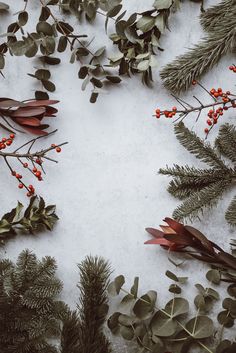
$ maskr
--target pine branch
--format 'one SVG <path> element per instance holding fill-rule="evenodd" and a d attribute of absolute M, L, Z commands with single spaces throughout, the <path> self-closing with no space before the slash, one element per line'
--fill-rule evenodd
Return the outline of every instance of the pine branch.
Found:
<path fill-rule="evenodd" d="M 181 180 L 185 180 L 187 182 L 193 181 L 197 183 L 207 182 L 210 180 L 214 181 L 221 180 L 221 178 L 225 175 L 224 171 L 212 169 L 200 169 L 193 167 L 189 167 L 188 165 L 182 166 L 181 166 L 174 164 L 174 166 L 172 167 L 161 168 L 159 171 L 160 174 L 165 175 L 172 176 L 177 178 L 181 178 Z"/>
<path fill-rule="evenodd" d="M 81 275 L 80 282 L 78 286 L 81 292 L 80 304 L 78 305 L 80 324 L 79 349 L 77 350 L 81 353 L 110 353 L 110 346 L 109 342 L 103 334 L 102 329 L 108 309 L 107 300 L 108 302 L 106 291 L 110 274 L 110 268 L 108 263 L 101 258 L 95 257 L 88 257 L 79 265 L 80 275 Z"/>
<path fill-rule="evenodd" d="M 69 312 L 69 313 L 63 323 L 63 326 L 61 334 L 61 353 L 78 353 L 79 351 L 78 346 L 79 348 L 78 334 L 80 331 L 80 323 L 77 312 L 73 311 L 75 312 Z"/>
<path fill-rule="evenodd" d="M 210 208 L 214 206 L 228 187 L 236 181 L 236 167 L 232 168 L 226 166 L 222 159 L 216 153 L 209 143 L 202 141 L 195 133 L 190 131 L 183 123 L 179 123 L 175 128 L 175 132 L 180 143 L 191 153 L 211 167 L 210 169 L 199 169 L 194 167 L 174 165 L 172 168 L 168 167 L 164 169 L 160 169 L 159 173 L 173 178 L 169 184 L 168 189 L 169 193 L 180 200 L 184 200 L 182 204 L 174 211 L 173 216 L 176 220 L 181 220 L 186 218 L 193 219 L 203 212 L 205 208 Z M 236 132 L 234 127 L 226 124 L 221 129 L 215 143 L 220 153 L 228 157 L 234 162 L 236 162 L 235 155 L 236 147 Z M 236 223 L 236 212 L 234 215 L 234 204 L 236 206 L 236 200 L 230 206 L 226 214 L 226 218 L 231 224 Z"/>
<path fill-rule="evenodd" d="M 230 16 L 230 12 L 232 12 L 236 5 L 235 1 L 233 0 L 224 0 L 219 4 L 215 6 L 213 6 L 209 8 L 204 12 L 202 12 L 200 18 L 200 22 L 204 30 L 209 31 L 209 32 L 220 26 L 221 26 L 221 24 L 226 22 L 228 17 Z"/>
<path fill-rule="evenodd" d="M 199 79 L 202 75 L 215 66 L 224 55 L 234 50 L 236 39 L 236 28 L 235 24 L 236 8 L 225 17 L 224 23 L 220 23 L 220 26 L 216 28 L 198 44 L 188 50 L 188 52 L 178 57 L 172 62 L 167 65 L 161 70 L 160 75 L 166 88 L 175 93 L 188 89 L 194 80 Z"/>
<path fill-rule="evenodd" d="M 176 136 L 179 141 L 189 152 L 193 154 L 199 159 L 206 163 L 210 166 L 214 168 L 218 168 L 227 170 L 227 168 L 225 164 L 217 155 L 214 151 L 210 144 L 205 142 L 198 137 L 193 131 L 190 131 L 182 122 L 176 125 L 175 126 L 175 132 Z"/>
<path fill-rule="evenodd" d="M 211 208 L 216 205 L 218 200 L 222 195 L 225 190 L 231 183 L 223 180 L 214 183 L 209 186 L 202 188 L 201 190 L 194 193 L 185 200 L 181 205 L 177 207 L 173 213 L 173 218 L 180 221 L 186 219 L 192 219 L 196 218 L 199 214 L 203 212 L 205 208 Z"/>
<path fill-rule="evenodd" d="M 225 124 L 219 129 L 219 134 L 215 142 L 215 145 L 220 153 L 231 160 L 231 161 L 235 163 L 236 161 L 236 129 L 233 125 Z"/>
<path fill-rule="evenodd" d="M 34 254 L 27 250 L 22 252 L 19 256 L 16 264 L 6 260 L 0 261 L 0 351 L 6 353 L 12 353 L 16 352 L 25 353 L 57 353 L 57 350 L 51 342 L 54 338 L 59 337 L 60 331 L 61 318 L 65 317 L 68 309 L 65 304 L 57 300 L 62 288 L 62 284 L 55 275 L 56 269 L 56 264 L 54 259 L 47 257 L 39 261 Z"/>
<path fill-rule="evenodd" d="M 229 206 L 226 212 L 225 217 L 225 218 L 230 225 L 235 226 L 236 226 L 236 197 L 235 195 Z"/>

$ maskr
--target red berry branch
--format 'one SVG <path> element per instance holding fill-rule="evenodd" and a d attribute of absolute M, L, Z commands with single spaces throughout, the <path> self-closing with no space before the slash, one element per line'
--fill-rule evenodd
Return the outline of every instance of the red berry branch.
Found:
<path fill-rule="evenodd" d="M 1 127 L 11 133 L 18 131 L 19 133 L 24 131 L 19 130 L 14 126 L 10 123 L 12 122 L 19 125 L 24 129 L 29 132 L 38 135 L 45 135 L 48 133 L 44 130 L 50 126 L 47 124 L 42 124 L 43 118 L 48 117 L 54 117 L 58 110 L 51 106 L 59 102 L 56 100 L 27 100 L 22 102 L 8 98 L 0 98 L 0 116 L 5 123 L 0 123 Z"/>
<path fill-rule="evenodd" d="M 218 121 L 221 116 L 223 116 L 224 112 L 232 108 L 236 108 L 236 95 L 227 90 L 228 91 L 223 91 L 222 88 L 213 88 L 208 90 L 199 82 L 193 79 L 192 84 L 199 86 L 210 95 L 213 101 L 206 104 L 204 104 L 195 96 L 192 97 L 200 104 L 198 106 L 194 106 L 190 104 L 182 99 L 172 94 L 172 95 L 176 100 L 181 107 L 179 109 L 175 106 L 170 109 L 166 110 L 156 109 L 154 115 L 158 120 L 162 115 L 166 118 L 170 119 L 176 116 L 175 122 L 180 120 L 184 120 L 189 114 L 193 113 L 197 113 L 196 121 L 198 120 L 202 112 L 207 109 L 206 120 L 207 127 L 204 130 L 207 135 L 213 127 Z M 234 64 L 228 68 L 236 74 L 236 66 Z"/>
<path fill-rule="evenodd" d="M 16 179 L 19 188 L 27 190 L 27 196 L 30 197 L 35 194 L 35 189 L 33 185 L 26 185 L 23 180 L 23 176 L 18 172 L 14 170 L 9 161 L 13 158 L 18 160 L 22 167 L 26 169 L 39 181 L 44 180 L 42 175 L 46 173 L 43 166 L 44 161 L 47 160 L 58 163 L 56 162 L 58 161 L 52 158 L 48 155 L 50 151 L 55 151 L 60 154 L 62 146 L 68 143 L 66 142 L 57 145 L 52 143 L 51 146 L 45 149 L 38 151 L 33 152 L 31 151 L 36 141 L 45 136 L 40 136 L 30 140 L 19 147 L 12 152 L 2 151 L 6 149 L 11 146 L 14 141 L 15 135 L 11 133 L 7 139 L 7 137 L 3 137 L 0 143 L 0 155 L 4 160 L 10 171 L 12 176 Z M 56 132 L 56 130 L 47 134 L 50 135 Z"/>

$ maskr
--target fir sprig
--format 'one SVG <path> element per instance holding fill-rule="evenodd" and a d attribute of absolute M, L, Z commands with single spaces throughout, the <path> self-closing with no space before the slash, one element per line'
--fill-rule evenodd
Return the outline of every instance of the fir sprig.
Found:
<path fill-rule="evenodd" d="M 209 166 L 211 168 L 203 169 L 192 167 L 175 165 L 171 168 L 160 169 L 160 174 L 171 176 L 174 179 L 169 183 L 168 191 L 174 196 L 182 200 L 182 204 L 174 210 L 173 217 L 178 220 L 182 220 L 186 218 L 192 219 L 199 216 L 207 208 L 211 208 L 216 205 L 219 200 L 226 189 L 235 181 L 236 175 L 235 156 L 234 151 L 236 148 L 236 130 L 233 126 L 226 124 L 221 127 L 217 138 L 215 144 L 216 149 L 206 142 L 200 139 L 195 133 L 191 131 L 181 122 L 175 126 L 175 132 L 179 141 L 187 150 Z M 226 219 L 231 225 L 236 225 L 236 203 L 234 198 L 226 213 Z M 220 154 L 230 159 L 234 165 L 233 167 L 227 166 L 220 156 Z"/>
<path fill-rule="evenodd" d="M 0 261 L 0 351 L 6 353 L 11 353 L 16 352 L 27 353 L 31 352 L 38 353 L 57 353 L 56 348 L 51 344 L 49 340 L 56 337 L 60 337 L 60 323 L 62 319 L 66 314 L 68 310 L 65 304 L 64 304 L 57 299 L 62 289 L 62 282 L 55 276 L 56 268 L 55 260 L 49 257 L 45 257 L 40 261 L 30 251 L 26 250 L 19 255 L 16 265 L 8 260 Z"/>
<path fill-rule="evenodd" d="M 227 8 L 229 1 L 223 1 L 220 6 L 220 7 L 212 8 L 205 13 L 202 18 L 202 22 L 205 28 L 209 31 L 208 35 L 201 42 L 190 49 L 184 54 L 176 58 L 174 61 L 167 65 L 162 69 L 160 74 L 165 86 L 170 90 L 177 93 L 183 90 L 187 90 L 190 86 L 193 80 L 198 79 L 210 69 L 214 67 L 224 55 L 234 50 L 236 39 L 236 23 L 235 19 L 236 13 L 236 5 L 233 0 L 230 7 Z M 224 9 L 224 15 L 220 14 L 220 9 Z M 213 19 L 214 23 L 211 23 L 211 19 Z"/>
<path fill-rule="evenodd" d="M 110 274 L 110 268 L 108 263 L 102 258 L 89 256 L 79 265 L 80 277 L 80 282 L 78 285 L 81 294 L 77 312 L 73 312 L 65 319 L 62 334 L 62 345 L 61 352 L 64 353 L 78 353 L 111 353 L 110 344 L 102 330 L 108 310 L 108 299 L 106 291 Z"/>

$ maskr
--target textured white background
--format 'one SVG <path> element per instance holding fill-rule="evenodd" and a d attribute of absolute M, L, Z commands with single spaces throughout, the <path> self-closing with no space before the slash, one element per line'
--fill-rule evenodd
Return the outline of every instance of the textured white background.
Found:
<path fill-rule="evenodd" d="M 169 282 L 164 275 L 166 269 L 172 267 L 168 261 L 165 252 L 154 246 L 144 246 L 144 241 L 149 238 L 144 229 L 148 226 L 157 227 L 165 216 L 170 216 L 178 201 L 172 198 L 166 191 L 168 178 L 157 175 L 158 168 L 175 163 L 182 164 L 196 164 L 196 159 L 183 149 L 178 143 L 173 132 L 173 126 L 169 121 L 157 120 L 151 116 L 156 107 L 171 107 L 174 103 L 169 94 L 163 87 L 156 71 L 154 88 L 150 89 L 143 86 L 138 77 L 124 80 L 121 86 L 111 89 L 106 95 L 100 96 L 95 106 L 89 103 L 90 90 L 81 92 L 81 80 L 77 79 L 78 64 L 69 64 L 68 55 L 64 55 L 61 66 L 51 68 L 52 80 L 56 83 L 57 91 L 51 96 L 60 100 L 58 117 L 50 121 L 51 129 L 58 128 L 58 133 L 53 137 L 43 140 L 40 147 L 53 142 L 58 143 L 67 140 L 69 144 L 58 157 L 60 161 L 59 165 L 47 164 L 47 175 L 43 183 L 34 183 L 47 203 L 55 203 L 60 220 L 52 233 L 47 232 L 36 237 L 22 237 L 10 242 L 6 249 L 6 254 L 14 260 L 22 249 L 30 248 L 40 256 L 48 255 L 55 256 L 58 262 L 58 274 L 64 282 L 63 298 L 74 307 L 78 298 L 78 291 L 76 287 L 78 280 L 77 263 L 83 260 L 86 254 L 101 255 L 110 260 L 116 274 L 125 274 L 129 285 L 134 276 L 140 276 L 142 289 L 157 289 L 160 302 L 166 298 Z M 166 31 L 161 40 L 161 44 L 165 51 L 158 56 L 159 68 L 198 41 L 203 34 L 198 20 L 199 5 L 186 0 L 181 6 L 181 10 L 170 18 L 170 32 Z M 33 98 L 34 80 L 25 74 L 38 67 L 37 60 L 7 57 L 6 78 L 1 80 L 1 95 L 17 99 Z M 223 246 L 227 247 L 230 239 L 234 234 L 224 220 L 224 212 L 230 198 L 234 193 L 230 190 L 216 209 L 205 213 L 202 222 L 194 222 L 206 235 Z M 16 198 L 26 204 L 28 200 L 9 176 L 8 170 L 2 164 L 0 193 L 1 203 L 1 215 L 16 205 Z M 202 83 L 208 88 L 220 86 L 224 89 L 234 89 L 232 75 L 227 68 L 233 61 L 233 57 L 229 55 L 221 60 L 219 65 L 202 79 Z M 86 33 L 97 36 L 91 45 L 96 49 L 106 43 L 111 53 L 116 50 L 106 38 L 103 28 L 103 18 L 99 18 L 94 25 L 79 25 L 74 21 L 77 32 Z M 195 283 L 204 280 L 206 267 L 198 263 L 187 262 L 183 271 L 190 277 L 190 284 L 185 293 L 188 297 L 196 291 L 190 288 Z M 124 0 L 124 8 L 131 12 L 149 9 L 154 0 Z M 204 137 L 205 117 L 202 117 L 196 126 L 194 118 L 188 118 L 188 126 L 193 128 Z M 38 15 L 38 1 L 31 0 L 29 6 L 32 19 L 36 19 Z M 23 7 L 23 1 L 6 1 L 11 7 L 11 15 Z M 0 33 L 4 31 L 7 23 L 11 22 L 11 16 L 4 16 L 0 23 Z M 209 99 L 196 88 L 194 92 L 202 100 Z M 192 91 L 183 97 L 191 99 Z M 207 6 L 217 2 L 213 1 L 206 1 Z M 228 116 L 223 119 L 229 122 L 232 117 Z M 213 140 L 217 127 L 209 139 Z M 21 144 L 20 135 L 15 142 Z M 32 29 L 29 23 L 28 30 Z"/>

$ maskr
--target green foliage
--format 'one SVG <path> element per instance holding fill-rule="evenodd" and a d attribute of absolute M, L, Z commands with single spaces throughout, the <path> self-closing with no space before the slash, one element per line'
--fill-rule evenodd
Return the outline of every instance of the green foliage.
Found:
<path fill-rule="evenodd" d="M 235 47 L 236 33 L 235 21 L 236 11 L 236 6 L 235 1 L 224 0 L 219 4 L 202 13 L 201 18 L 201 23 L 203 27 L 208 33 L 206 37 L 201 42 L 190 49 L 184 54 L 178 57 L 172 62 L 168 64 L 162 69 L 160 74 L 165 86 L 173 92 L 179 92 L 183 90 L 187 90 L 192 83 L 193 80 L 199 78 L 210 69 L 214 67 L 224 55 L 233 51 Z"/>
<path fill-rule="evenodd" d="M 188 129 L 183 123 L 178 123 L 175 127 L 176 136 L 179 141 L 188 151 L 196 156 L 200 160 L 207 164 L 211 168 L 205 169 L 201 169 L 194 167 L 174 165 L 172 168 L 160 169 L 160 174 L 171 176 L 174 179 L 169 183 L 168 191 L 174 196 L 184 201 L 173 213 L 173 217 L 178 220 L 188 219 L 192 219 L 199 216 L 205 209 L 215 206 L 225 190 L 235 181 L 235 169 L 227 166 L 224 161 L 220 158 L 219 154 L 228 158 L 235 163 L 235 158 L 234 151 L 236 144 L 236 131 L 233 126 L 226 124 L 221 126 L 218 137 L 215 142 L 215 149 L 208 143 L 202 140 L 193 132 Z M 229 207 L 226 213 L 226 219 L 231 225 L 236 225 L 236 203 L 234 198 Z"/>
<path fill-rule="evenodd" d="M 78 286 L 80 290 L 80 299 L 77 312 L 73 312 L 68 316 L 64 322 L 62 333 L 61 353 L 78 353 L 107 353 L 111 352 L 110 345 L 102 330 L 108 310 L 108 300 L 106 291 L 110 274 L 110 268 L 107 262 L 101 258 L 88 256 L 79 266 L 80 276 L 80 282 Z"/>
<path fill-rule="evenodd" d="M 137 295 L 138 290 L 137 283 L 137 279 L 135 279 L 136 287 L 135 296 L 133 293 L 133 285 L 130 291 L 123 287 L 124 281 L 120 289 L 125 295 L 122 299 L 119 306 L 119 311 L 112 314 L 108 321 L 108 326 L 113 334 L 118 334 L 124 339 L 128 341 L 133 341 L 137 343 L 137 352 L 144 352 L 163 353 L 169 351 L 174 351 L 175 353 L 192 352 L 193 348 L 198 346 L 200 351 L 214 352 L 219 339 L 215 339 L 215 327 L 212 320 L 208 315 L 215 302 L 219 300 L 219 295 L 216 290 L 209 288 L 205 288 L 199 284 L 196 285 L 198 292 L 194 300 L 195 305 L 197 310 L 196 315 L 191 318 L 192 310 L 190 315 L 189 301 L 179 295 L 181 291 L 182 284 L 186 282 L 186 277 L 178 277 L 172 271 L 167 271 L 166 275 L 172 282 L 172 287 L 180 288 L 180 292 L 173 291 L 174 295 L 173 299 L 169 300 L 163 308 L 158 307 L 156 302 L 157 294 L 155 291 L 149 291 L 145 294 L 139 297 Z M 113 290 L 120 281 L 121 275 L 110 284 L 108 289 L 111 295 L 118 295 Z M 230 307 L 232 312 L 232 300 L 225 303 L 223 301 L 223 306 Z"/>
<path fill-rule="evenodd" d="M 0 221 L 0 241 L 3 246 L 10 238 L 15 236 L 19 233 L 28 233 L 32 234 L 44 228 L 45 228 L 51 231 L 53 229 L 55 222 L 59 219 L 55 213 L 55 206 L 53 205 L 46 206 L 44 201 L 42 197 L 31 197 L 30 202 L 28 206 L 23 213 L 24 206 L 19 202 L 16 208 L 13 208 L 10 212 L 5 214 Z"/>
<path fill-rule="evenodd" d="M 17 352 L 26 353 L 30 352 L 39 353 L 52 353 L 57 352 L 56 348 L 50 343 L 50 340 L 60 336 L 60 324 L 68 309 L 63 302 L 58 301 L 58 297 L 62 289 L 62 282 L 55 276 L 56 268 L 56 264 L 54 259 L 50 257 L 45 257 L 40 261 L 30 251 L 26 250 L 19 255 L 16 265 L 8 260 L 2 260 L 0 263 L 0 351 L 6 353 L 12 353 Z"/>
<path fill-rule="evenodd" d="M 43 68 L 29 75 L 41 82 L 44 90 L 35 92 L 35 96 L 39 99 L 48 99 L 48 92 L 54 92 L 56 88 L 55 84 L 51 81 L 49 69 L 45 69 L 45 65 L 57 65 L 61 63 L 60 54 L 68 50 L 70 63 L 77 63 L 79 67 L 78 77 L 83 80 L 82 89 L 84 91 L 89 84 L 92 88 L 90 102 L 94 104 L 104 88 L 109 89 L 111 85 L 120 84 L 122 75 L 130 76 L 134 74 L 140 74 L 142 81 L 145 85 L 152 85 L 152 71 L 157 65 L 156 55 L 162 51 L 159 42 L 164 31 L 168 26 L 168 22 L 171 14 L 178 9 L 181 0 L 159 0 L 154 2 L 151 8 L 141 13 L 134 12 L 128 16 L 122 5 L 122 0 L 66 0 L 60 1 L 55 0 L 46 2 L 38 1 L 41 5 L 38 20 L 35 24 L 35 29 L 31 32 L 26 29 L 31 15 L 27 8 L 28 2 L 27 0 L 23 10 L 17 12 L 17 19 L 11 23 L 2 37 L 7 39 L 0 46 L 0 70 L 4 70 L 6 53 L 16 56 L 24 56 L 35 59 L 44 64 Z M 106 47 L 92 47 L 92 40 L 85 34 L 78 34 L 76 29 L 71 24 L 78 23 L 84 19 L 92 23 L 97 16 L 103 16 L 106 34 L 109 30 L 109 37 L 118 50 L 117 54 L 113 55 L 106 54 Z M 46 78 L 41 76 L 42 70 L 46 74 Z M 7 5 L 2 5 L 3 9 Z"/>

